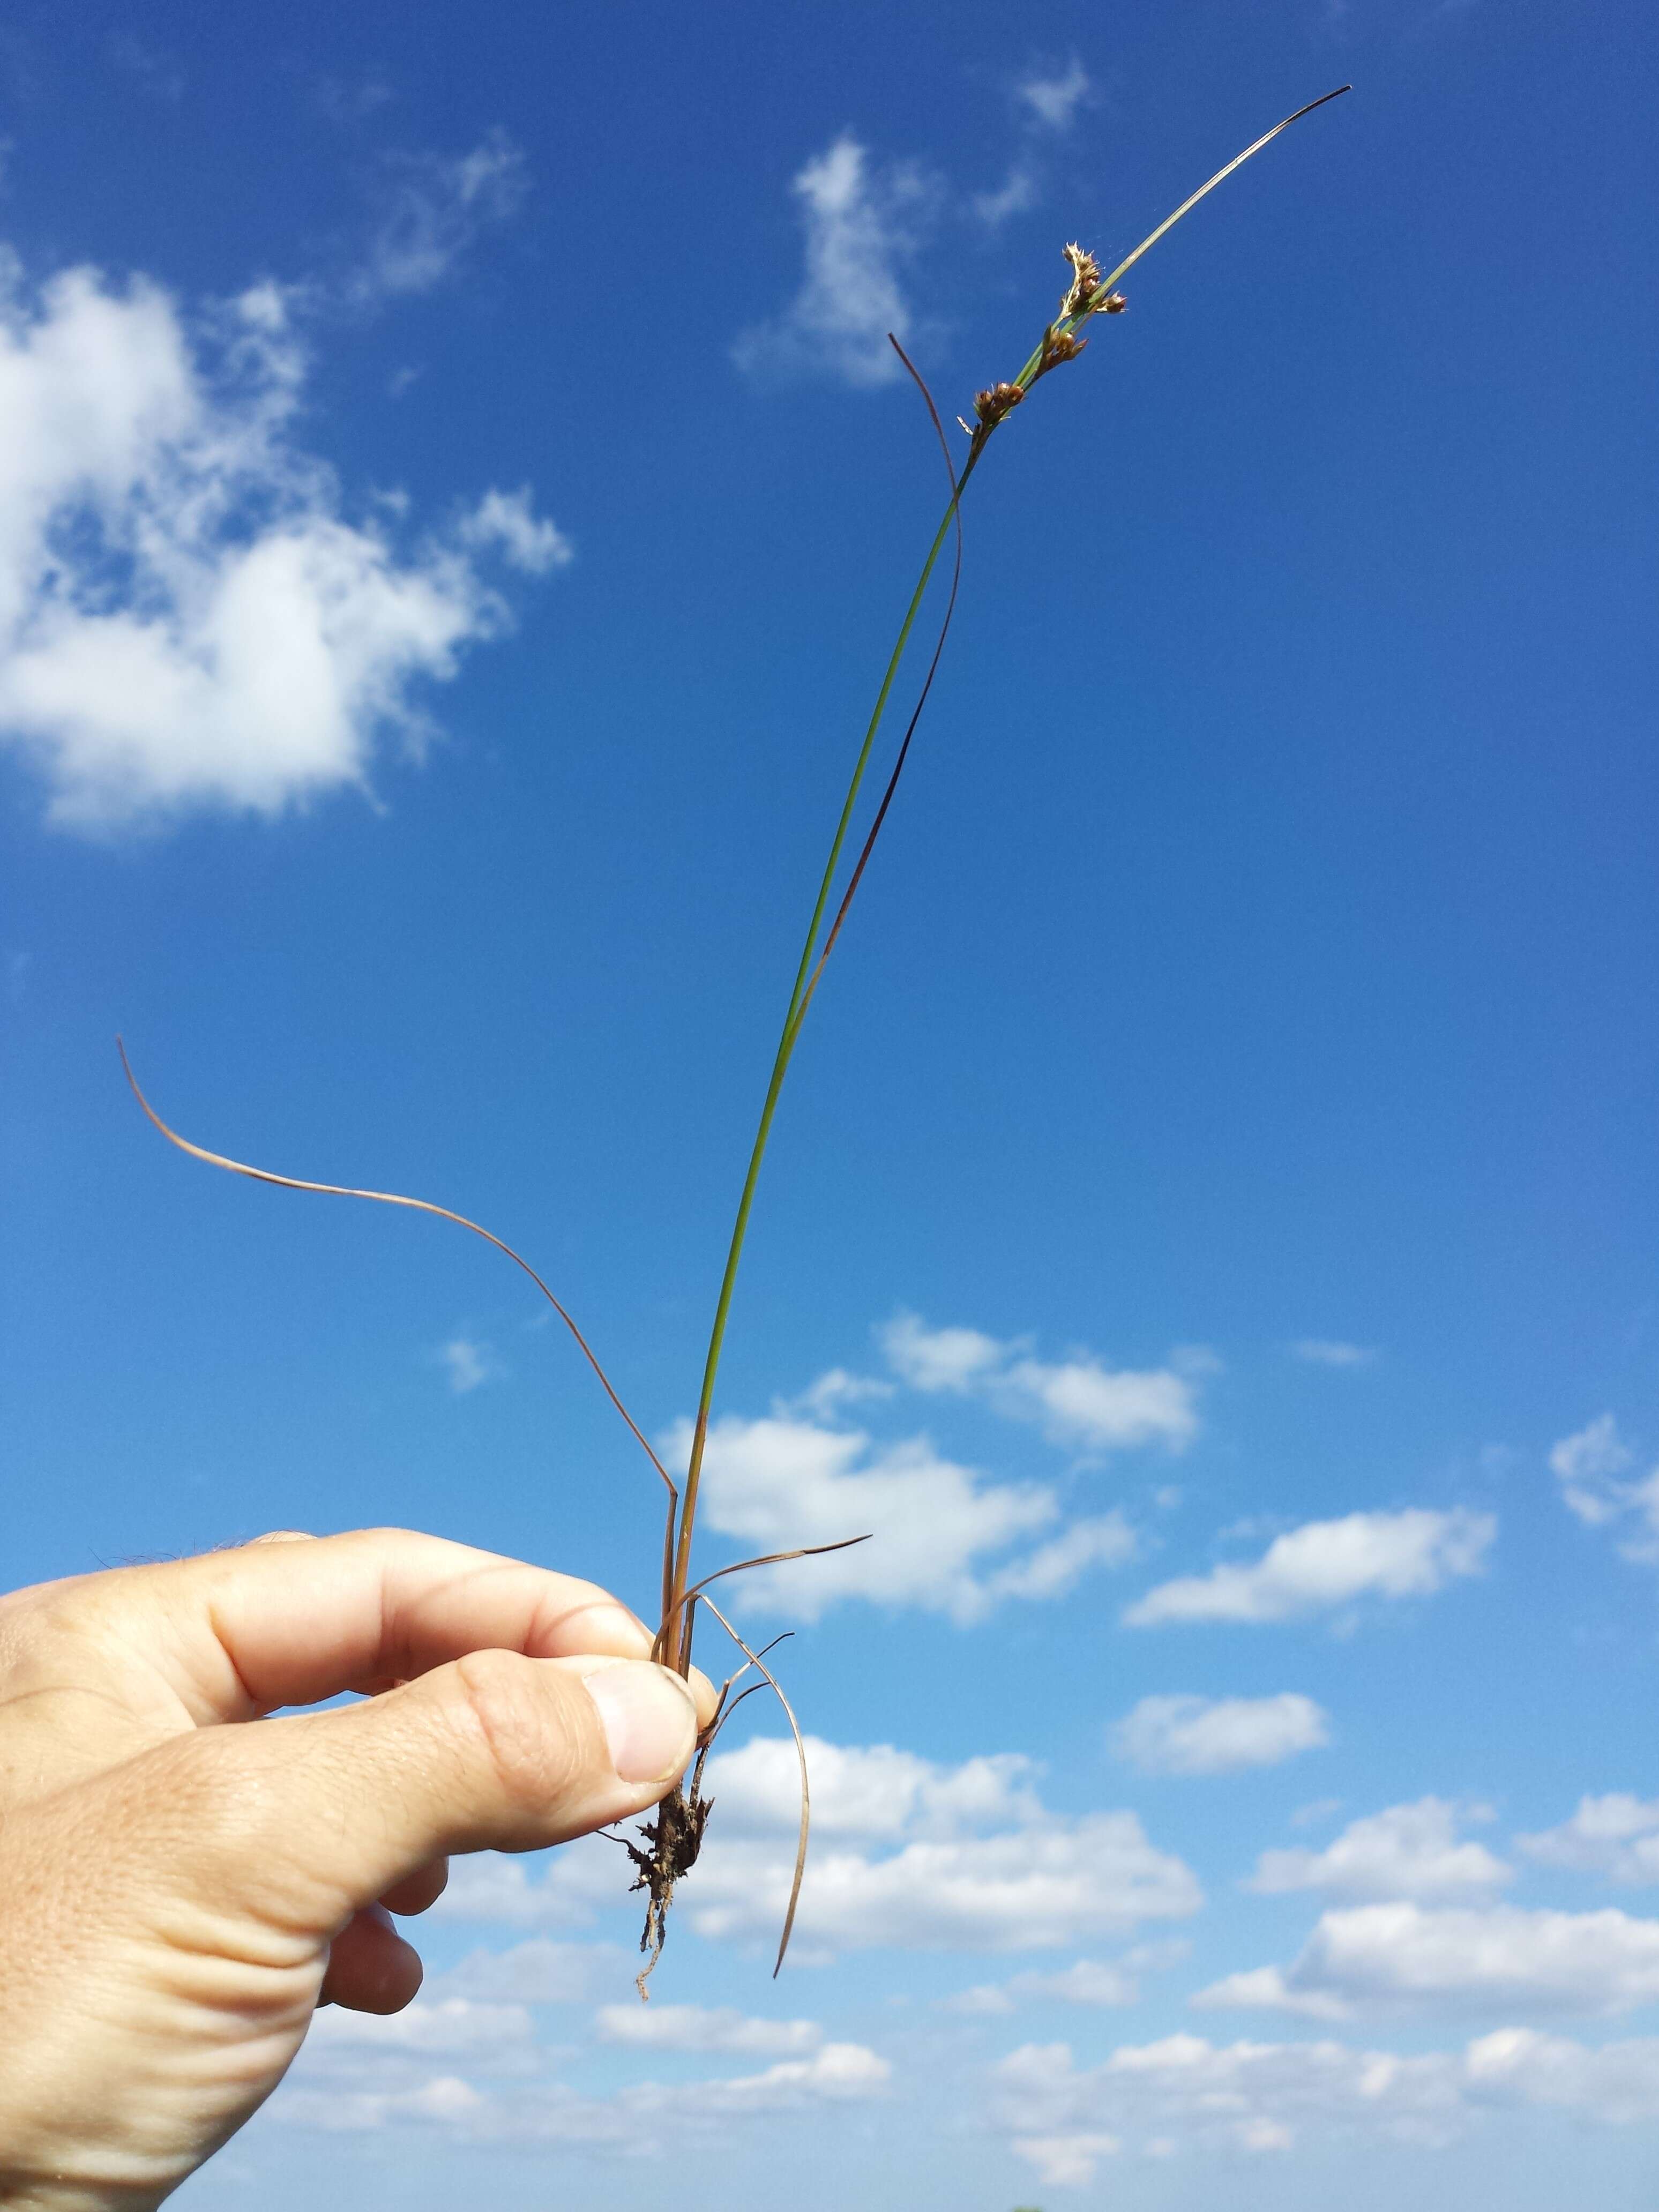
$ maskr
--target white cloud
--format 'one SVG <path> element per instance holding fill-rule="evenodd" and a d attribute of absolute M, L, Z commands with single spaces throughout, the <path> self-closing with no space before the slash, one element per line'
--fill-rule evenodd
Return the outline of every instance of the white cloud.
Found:
<path fill-rule="evenodd" d="M 932 1329 L 915 1314 L 900 1313 L 879 1333 L 884 1356 L 909 1387 L 923 1392 L 980 1396 L 1006 1417 L 1035 1423 L 1059 1444 L 1086 1450 L 1115 1449 L 1155 1443 L 1178 1451 L 1197 1433 L 1194 1364 L 1146 1370 L 1109 1369 L 1091 1355 L 1051 1364 L 1034 1359 L 1018 1342 L 1003 1342 L 969 1328 Z"/>
<path fill-rule="evenodd" d="M 489 1346 L 459 1334 L 440 1347 L 437 1358 L 446 1370 L 452 1392 L 465 1395 L 502 1372 Z"/>
<path fill-rule="evenodd" d="M 637 1969 L 623 1952 L 610 1945 L 561 1943 L 538 1938 L 499 1953 L 479 1949 L 471 1953 L 436 1982 L 427 1984 L 427 1994 L 461 1996 L 490 2002 L 518 2005 L 574 2002 L 589 1996 L 596 1985 L 626 1988 Z M 469 1871 L 488 1863 L 471 1859 L 461 1863 Z"/>
<path fill-rule="evenodd" d="M 1600 1527 L 1635 1516 L 1639 1533 L 1627 1537 L 1618 1547 L 1622 1556 L 1639 1564 L 1659 1564 L 1659 1468 L 1632 1481 L 1620 1479 L 1635 1462 L 1636 1454 L 1619 1433 L 1613 1414 L 1599 1416 L 1583 1429 L 1558 1442 L 1550 1453 L 1550 1466 L 1560 1483 L 1564 1501 L 1576 1516 L 1589 1525 Z"/>
<path fill-rule="evenodd" d="M 464 647 L 501 632 L 508 613 L 462 538 L 431 538 L 399 554 L 379 520 L 347 521 L 331 472 L 293 436 L 307 360 L 293 324 L 293 295 L 268 282 L 189 325 L 175 301 L 143 276 L 119 288 L 87 267 L 63 270 L 32 295 L 11 258 L 0 267 L 0 738 L 28 757 L 50 787 L 52 818 L 86 831 L 202 807 L 273 812 L 327 790 L 366 784 L 378 738 L 390 732 L 416 745 L 425 732 L 416 687 L 453 677 Z"/>
<path fill-rule="evenodd" d="M 1152 1846 L 1134 1814 L 1112 1811 L 1070 1818 L 1046 1811 L 1032 1790 L 1030 1762 L 1018 1758 L 980 1759 L 943 1768 L 887 1747 L 846 1749 L 809 1741 L 815 1842 L 802 1894 L 796 1940 L 805 1954 L 872 1947 L 1008 1950 L 1058 1948 L 1093 1934 L 1122 1932 L 1148 1920 L 1186 1917 L 1200 1907 L 1202 1891 L 1183 1863 Z M 774 1938 L 787 1899 L 798 1805 L 795 1756 L 787 1740 L 763 1738 L 710 1762 L 706 1788 L 720 1806 L 696 1872 L 680 1898 L 697 1932 L 717 1938 Z"/>
<path fill-rule="evenodd" d="M 1395 1599 L 1434 1594 L 1453 1579 L 1478 1574 L 1496 1532 L 1495 1516 L 1462 1509 L 1443 1512 L 1410 1508 L 1402 1511 L 1355 1513 L 1338 1520 L 1308 1523 L 1276 1539 L 1259 1562 L 1250 1565 L 1223 1564 L 1206 1576 L 1184 1577 L 1158 1586 L 1123 1613 L 1126 1626 L 1150 1626 L 1180 1621 L 1277 1622 L 1345 1607 L 1369 1595 Z"/>
<path fill-rule="evenodd" d="M 1611 1793 L 1598 1797 L 1584 1796 L 1570 1820 L 1550 1830 L 1515 1838 L 1516 1847 L 1535 1863 L 1601 1875 L 1621 1883 L 1641 1886 L 1659 1881 L 1659 1801 L 1643 1801 L 1628 1793 Z"/>
<path fill-rule="evenodd" d="M 911 165 L 872 169 L 866 148 L 845 133 L 800 171 L 793 182 L 805 228 L 805 275 L 797 295 L 781 317 L 745 332 L 733 349 L 734 359 L 745 372 L 764 375 L 829 375 L 860 387 L 886 384 L 904 373 L 887 340 L 890 332 L 903 342 L 911 337 L 915 320 L 900 283 L 899 268 L 916 250 L 935 196 L 930 183 Z"/>
<path fill-rule="evenodd" d="M 895 1395 L 896 1386 L 875 1377 L 860 1376 L 839 1366 L 826 1372 L 793 1400 L 775 1400 L 773 1411 L 779 1419 L 803 1417 L 817 1422 L 834 1420 L 846 1405 L 889 1400 Z"/>
<path fill-rule="evenodd" d="M 1135 1970 L 1142 1966 L 1167 1966 L 1176 1954 L 1185 1955 L 1186 1945 L 1141 1945 L 1115 1961 L 1079 1960 L 1069 1967 L 1054 1972 L 1028 1972 L 1012 1976 L 1006 1983 L 976 1985 L 940 2002 L 943 2009 L 969 2015 L 1008 2014 L 1022 2002 L 1042 2002 L 1092 2008 L 1128 2007 L 1139 2002 L 1139 1986 Z"/>
<path fill-rule="evenodd" d="M 428 1912 L 432 1920 L 519 1930 L 570 1929 L 591 1923 L 596 1908 L 619 1901 L 626 1891 L 628 1868 L 618 1850 L 600 1836 L 563 1845 L 548 1859 L 541 1879 L 533 1881 L 525 1859 L 488 1853 L 465 1856 L 453 1861 L 448 1886 Z"/>
<path fill-rule="evenodd" d="M 1287 1970 L 1268 1967 L 1228 1977 L 1193 1998 L 1199 2006 L 1272 2008 L 1335 2020 L 1359 2012 L 1441 2014 L 1521 2010 L 1610 2015 L 1659 1999 L 1659 1922 L 1633 1918 L 1616 1911 L 1577 1914 L 1507 1907 L 1433 1909 L 1402 1901 L 1325 1912 L 1299 1956 Z"/>
<path fill-rule="evenodd" d="M 492 488 L 460 525 L 459 534 L 463 543 L 474 547 L 496 547 L 507 564 L 527 574 L 540 574 L 570 562 L 574 554 L 568 541 L 551 520 L 533 514 L 532 489 L 526 485 L 510 494 Z"/>
<path fill-rule="evenodd" d="M 307 2034 L 307 2049 L 314 2057 L 322 2052 L 370 2056 L 414 2053 L 424 2058 L 464 2059 L 474 2065 L 498 2063 L 505 2056 L 517 2062 L 535 2042 L 531 2015 L 521 2004 L 480 2002 L 454 1995 L 436 1999 L 422 1995 L 402 2012 L 390 2015 L 374 2015 L 331 2006 L 316 2013 Z"/>
<path fill-rule="evenodd" d="M 1210 1698 L 1188 1694 L 1145 1697 L 1110 1732 L 1115 1753 L 1147 1772 L 1194 1776 L 1232 1772 L 1279 1763 L 1299 1753 L 1327 1744 L 1329 1739 L 1328 1716 L 1311 1699 L 1299 1693 L 1285 1692 L 1268 1697 Z"/>
<path fill-rule="evenodd" d="M 1035 204 L 1038 195 L 1036 181 L 1030 170 L 1020 164 L 1011 167 L 1002 184 L 994 191 L 975 194 L 971 203 L 975 215 L 994 230 L 1017 214 L 1025 211 Z"/>
<path fill-rule="evenodd" d="M 348 288 L 361 304 L 370 304 L 392 295 L 416 294 L 431 289 L 446 279 L 485 229 L 507 221 L 518 210 L 530 186 L 525 154 L 505 130 L 496 126 L 462 156 L 447 157 L 427 152 L 388 156 L 380 182 L 379 214 L 366 258 Z"/>
<path fill-rule="evenodd" d="M 888 1745 L 842 1747 L 809 1736 L 807 1744 L 812 1784 L 814 1834 L 819 1838 L 886 1843 L 916 1838 L 945 1838 L 1001 1826 L 1034 1823 L 1043 1818 L 1033 1762 L 1019 1753 L 983 1755 L 947 1766 Z M 708 1768 L 707 1792 L 719 1791 L 723 1824 L 749 1834 L 793 1835 L 799 1820 L 799 1767 L 793 1747 L 786 1739 L 759 1736 L 735 1751 L 716 1753 Z"/>
<path fill-rule="evenodd" d="M 1290 1347 L 1293 1357 L 1304 1363 L 1342 1370 L 1356 1369 L 1374 1364 L 1378 1356 L 1376 1349 L 1339 1340 L 1303 1338 L 1294 1341 Z"/>
<path fill-rule="evenodd" d="M 1188 1918 L 1201 1906 L 1202 1890 L 1182 1861 L 1153 1846 L 1133 1813 L 1117 1811 L 1066 1816 L 1047 1810 L 1036 1791 L 1033 1763 L 1012 1753 L 940 1765 L 890 1746 L 842 1747 L 808 1738 L 814 1835 L 791 1958 L 801 1962 L 855 1948 L 1016 1950 L 1073 1948 L 1093 1936 L 1127 1936 L 1145 1923 Z M 680 1888 L 676 1909 L 705 1937 L 763 1944 L 775 1942 L 787 1900 L 799 1814 L 799 1769 L 788 1739 L 762 1737 L 710 1759 L 704 1788 L 717 1804 L 696 1869 Z M 490 1856 L 459 1860 L 433 1917 L 526 1929 L 568 1927 L 624 1899 L 628 1872 L 615 1845 L 592 1838 L 552 1853 L 544 1879 L 533 1881 L 520 1860 Z M 1127 1972 L 1158 1955 L 1144 1952 L 1124 1960 Z"/>
<path fill-rule="evenodd" d="M 1006 1347 L 999 1340 L 975 1329 L 957 1327 L 930 1329 L 917 1315 L 902 1311 L 878 1332 L 883 1350 L 890 1365 L 911 1388 L 921 1391 L 963 1394 L 999 1371 L 1006 1362 Z"/>
<path fill-rule="evenodd" d="M 386 2024 L 374 2020 L 364 2033 L 312 2035 L 272 2106 L 273 2114 L 289 2124 L 338 2133 L 378 2131 L 407 2122 L 467 2144 L 578 2144 L 641 2156 L 664 2156 L 684 2151 L 687 2141 L 717 2133 L 725 2140 L 732 2124 L 819 2106 L 842 2106 L 881 2095 L 891 2075 L 889 2062 L 864 2045 L 830 2043 L 806 2057 L 781 2060 L 759 2074 L 671 2082 L 638 2081 L 606 2098 L 582 2095 L 531 2063 L 538 2078 L 518 2086 L 462 2049 L 457 2065 L 438 2072 L 417 2045 L 398 2048 L 375 2033 Z M 353 2066 L 353 2045 L 384 2043 L 383 2060 L 374 2071 Z M 467 2077 L 482 2070 L 483 2082 Z"/>
<path fill-rule="evenodd" d="M 1354 1820 L 1325 1850 L 1280 1849 L 1264 1851 L 1247 1887 L 1265 1894 L 1316 1890 L 1347 1897 L 1374 1899 L 1455 1899 L 1488 1892 L 1510 1879 L 1513 1870 L 1482 1844 L 1459 1837 L 1459 1820 L 1484 1816 L 1484 1808 L 1465 1809 L 1450 1802 L 1431 1796 Z"/>
<path fill-rule="evenodd" d="M 1016 87 L 1016 94 L 1038 122 L 1051 130 L 1062 132 L 1070 128 L 1079 106 L 1088 98 L 1091 87 L 1090 79 L 1075 54 L 1064 70 L 1033 70 Z"/>
<path fill-rule="evenodd" d="M 1058 2185 L 1084 2185 L 1093 2176 L 1090 2138 L 1159 2156 L 1173 2136 L 1188 2145 L 1255 2152 L 1289 2149 L 1305 2135 L 1440 2145 L 1492 2118 L 1528 2108 L 1553 2108 L 1603 2124 L 1625 2124 L 1659 2118 L 1659 2039 L 1634 2039 L 1593 2048 L 1526 2028 L 1505 2027 L 1456 2050 L 1404 2056 L 1331 2041 L 1218 2045 L 1184 2033 L 1143 2045 L 1121 2045 L 1097 2065 L 1079 2068 L 1066 2044 L 1022 2046 L 995 2068 L 994 2118 L 1018 2151 Z M 1066 2173 L 1042 2161 L 1051 2148 Z"/>
<path fill-rule="evenodd" d="M 823 2038 L 818 2024 L 805 2019 L 779 2021 L 746 2016 L 732 2008 L 710 2009 L 690 2004 L 643 2006 L 635 2002 L 601 2007 L 595 2019 L 600 2040 L 635 2049 L 665 2050 L 711 2054 L 795 2055 L 817 2051 Z"/>
<path fill-rule="evenodd" d="M 848 1550 L 744 1577 L 742 1602 L 812 1621 L 834 1602 L 856 1598 L 884 1605 L 915 1605 L 967 1624 L 981 1618 L 1002 1598 L 1048 1599 L 1061 1596 L 1094 1565 L 1117 1565 L 1134 1554 L 1135 1538 L 1119 1514 L 1108 1514 L 1062 1528 L 1059 1499 L 1047 1485 L 998 1483 L 940 1455 L 924 1436 L 876 1448 L 867 1434 L 775 1415 L 751 1422 L 728 1415 L 710 1428 L 704 1464 L 703 1513 L 708 1525 L 761 1553 L 870 1534 L 874 1540 Z M 690 1441 L 690 1423 L 681 1422 L 667 1436 L 668 1455 L 683 1459 Z"/>
<path fill-rule="evenodd" d="M 1100 2158 L 1116 2154 L 1122 2148 L 1121 2137 L 1097 2131 L 1079 2133 L 1015 2136 L 1011 2144 L 1015 2152 L 1034 2167 L 1041 2181 L 1050 2186 L 1072 2187 L 1085 2185 L 1092 2180 Z"/>

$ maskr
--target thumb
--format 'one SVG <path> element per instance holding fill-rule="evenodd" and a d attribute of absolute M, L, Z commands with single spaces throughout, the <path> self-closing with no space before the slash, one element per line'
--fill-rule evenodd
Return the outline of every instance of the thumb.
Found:
<path fill-rule="evenodd" d="M 490 1849 L 527 1850 L 561 1842 L 644 1810 L 683 1772 L 695 1746 L 699 1718 L 691 1693 L 678 1675 L 649 1662 L 597 1656 L 539 1660 L 495 1649 L 473 1653 L 356 1707 L 203 1731 L 171 1747 L 200 1753 L 188 1809 L 174 1801 L 192 1841 L 185 1850 L 222 1898 L 228 1890 L 260 1916 L 320 1936 L 442 1854 Z"/>

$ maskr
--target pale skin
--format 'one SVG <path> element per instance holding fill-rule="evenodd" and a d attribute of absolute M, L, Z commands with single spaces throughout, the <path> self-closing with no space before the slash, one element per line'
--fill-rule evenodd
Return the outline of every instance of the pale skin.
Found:
<path fill-rule="evenodd" d="M 651 1636 L 635 1615 L 598 1586 L 422 1534 L 385 1529 L 318 1539 L 286 1532 L 195 1559 L 97 1573 L 26 1589 L 0 1601 L 0 2204 L 9 2212 L 143 2212 L 160 2203 L 257 2109 L 288 2069 L 319 2002 L 392 2014 L 416 1995 L 422 1965 L 392 1923 L 436 1900 L 452 1851 L 536 1850 L 644 1811 L 679 1777 L 714 1708 L 712 1689 L 650 1663 Z M 365 1693 L 350 1707 L 264 1717 L 348 1691 Z"/>

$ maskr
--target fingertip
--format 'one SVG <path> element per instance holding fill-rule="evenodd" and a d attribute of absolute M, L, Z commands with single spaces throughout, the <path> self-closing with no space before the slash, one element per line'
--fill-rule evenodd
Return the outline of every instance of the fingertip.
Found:
<path fill-rule="evenodd" d="M 689 1672 L 688 1685 L 696 1705 L 700 1733 L 712 1723 L 718 1709 L 719 1692 L 710 1679 L 699 1668 L 693 1666 Z"/>
<path fill-rule="evenodd" d="M 388 1911 L 401 1917 L 410 1917 L 425 1911 L 437 1900 L 447 1886 L 450 1868 L 447 1856 L 434 1859 L 384 1893 L 378 1902 Z"/>
<path fill-rule="evenodd" d="M 404 2009 L 416 1996 L 423 1980 L 423 1965 L 417 1952 L 396 1931 L 389 1914 L 379 1905 L 360 1909 L 333 1941 L 319 2003 L 334 2002 L 344 2009 L 387 2016 Z"/>

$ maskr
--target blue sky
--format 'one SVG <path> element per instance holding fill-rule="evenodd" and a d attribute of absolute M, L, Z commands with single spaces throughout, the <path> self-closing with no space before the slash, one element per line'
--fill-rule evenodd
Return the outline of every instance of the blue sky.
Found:
<path fill-rule="evenodd" d="M 154 1139 L 120 1082 L 117 1030 L 160 1109 L 197 1140 L 295 1174 L 415 1192 L 468 1212 L 520 1245 L 568 1299 L 653 1435 L 684 1435 L 743 1161 L 822 851 L 890 635 L 939 507 L 939 457 L 883 335 L 896 327 L 951 415 L 1025 357 L 1079 239 L 1112 258 L 1259 129 L 1338 82 L 1357 90 L 1273 148 L 1133 274 L 1129 309 L 1006 426 L 972 489 L 959 623 L 886 836 L 798 1054 L 762 1191 L 718 1401 L 703 1557 L 874 1528 L 872 1545 L 749 1585 L 817 1750 L 819 1838 L 792 1965 L 768 1978 L 793 1810 L 777 1720 L 746 1705 L 649 2013 L 635 2007 L 614 1850 L 464 1869 L 427 1929 L 428 1992 L 399 2023 L 326 2016 L 269 2112 L 183 2193 L 204 2209 L 343 2197 L 367 2205 L 720 2203 L 1280 2208 L 1650 2203 L 1659 2163 L 1659 1792 L 1652 1725 L 1659 1565 L 1652 589 L 1651 26 L 1646 10 L 1372 0 L 1273 6 L 838 6 L 134 9 L 13 7 L 0 38 L 8 299 L 0 343 L 0 979 L 5 996 L 5 1578 L 16 1583 L 287 1527 L 405 1522 L 599 1577 L 646 1607 L 659 1528 L 650 1471 L 512 1269 L 441 1224 L 255 1188 L 188 1164 Z"/>

